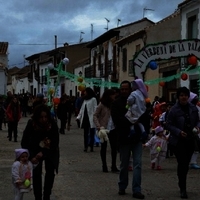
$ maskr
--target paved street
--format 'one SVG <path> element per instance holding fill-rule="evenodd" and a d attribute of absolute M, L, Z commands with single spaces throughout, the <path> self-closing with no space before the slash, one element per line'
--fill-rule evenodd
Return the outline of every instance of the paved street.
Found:
<path fill-rule="evenodd" d="M 94 147 L 94 152 L 89 152 L 87 153 L 83 152 L 83 129 L 78 129 L 74 118 L 72 122 L 71 130 L 64 135 L 60 135 L 60 146 L 61 154 L 59 172 L 56 176 L 51 200 L 90 200 L 94 199 L 101 200 L 121 200 L 132 199 L 131 185 L 130 183 L 126 191 L 127 195 L 122 196 L 117 195 L 118 187 L 117 183 L 118 179 L 118 174 L 109 172 L 104 174 L 101 170 L 101 162 L 99 152 L 101 147 Z M 147 200 L 173 200 L 180 199 L 177 185 L 176 168 L 176 162 L 174 157 L 165 160 L 162 166 L 163 170 L 159 171 L 150 169 L 149 154 L 149 149 L 145 147 L 143 155 L 142 186 L 142 188 Z M 8 141 L 7 136 L 7 127 L 0 131 L 0 200 L 12 200 L 13 198 L 11 179 L 11 166 L 15 158 L 14 149 L 20 147 L 20 142 L 23 130 L 29 117 L 25 118 L 22 118 L 19 124 L 19 137 L 17 143 Z M 195 200 L 200 198 L 200 170 L 190 170 L 188 177 L 188 195 L 190 200 Z M 32 192 L 24 195 L 24 200 L 34 200 L 33 194 Z M 109 168 L 110 168 L 110 147 L 108 147 L 107 159 Z M 133 172 L 129 172 L 130 180 Z M 200 157 L 199 159 L 199 165 L 200 163 Z M 119 158 L 118 160 L 118 166 L 119 164 Z"/>

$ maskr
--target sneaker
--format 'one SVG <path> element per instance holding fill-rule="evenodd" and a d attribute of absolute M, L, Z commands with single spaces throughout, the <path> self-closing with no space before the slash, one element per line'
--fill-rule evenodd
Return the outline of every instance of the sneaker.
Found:
<path fill-rule="evenodd" d="M 118 194 L 121 195 L 125 195 L 126 193 L 125 194 L 125 189 L 119 189 Z"/>
<path fill-rule="evenodd" d="M 155 169 L 155 163 L 152 163 L 151 165 L 151 169 Z"/>
<path fill-rule="evenodd" d="M 200 166 L 196 164 L 190 164 L 190 168 L 193 169 L 200 169 Z"/>
<path fill-rule="evenodd" d="M 144 199 L 145 197 L 142 193 L 138 192 L 134 193 L 133 193 L 132 197 L 133 195 L 133 198 L 141 199 Z"/>

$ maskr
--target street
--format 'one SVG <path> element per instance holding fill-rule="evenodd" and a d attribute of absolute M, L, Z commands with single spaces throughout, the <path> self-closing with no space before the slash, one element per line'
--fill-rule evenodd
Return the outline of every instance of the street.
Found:
<path fill-rule="evenodd" d="M 83 152 L 83 130 L 78 128 L 74 117 L 73 116 L 71 130 L 67 131 L 65 135 L 60 135 L 60 161 L 59 172 L 55 177 L 55 181 L 51 200 L 90 200 L 94 199 L 99 200 L 121 200 L 132 199 L 131 182 L 131 177 L 133 172 L 129 172 L 129 185 L 126 191 L 127 195 L 119 196 L 118 193 L 118 173 L 112 173 L 110 168 L 111 164 L 110 151 L 110 147 L 108 144 L 107 161 L 109 172 L 103 174 L 102 169 L 100 155 L 100 147 L 94 147 L 94 152 Z M 176 161 L 174 156 L 166 159 L 161 166 L 163 170 L 153 170 L 150 168 L 149 149 L 145 148 L 143 153 L 142 170 L 142 192 L 145 196 L 145 200 L 173 200 L 180 199 L 179 190 L 177 185 L 176 166 Z M 0 133 L 0 200 L 12 200 L 14 196 L 13 196 L 11 180 L 11 166 L 15 159 L 14 148 L 20 148 L 20 142 L 23 130 L 27 122 L 30 117 L 24 117 L 20 120 L 18 128 L 19 132 L 18 135 L 18 142 L 8 141 L 7 136 L 7 129 L 3 124 L 3 129 Z M 196 170 L 189 170 L 187 188 L 189 199 L 195 200 L 200 198 L 200 170 Z M 34 200 L 33 191 L 24 195 L 24 200 Z M 119 155 L 117 161 L 119 168 Z"/>

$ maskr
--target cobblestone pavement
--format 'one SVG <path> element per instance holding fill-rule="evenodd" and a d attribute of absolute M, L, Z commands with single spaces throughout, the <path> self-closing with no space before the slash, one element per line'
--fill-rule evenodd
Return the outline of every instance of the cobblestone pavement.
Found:
<path fill-rule="evenodd" d="M 59 172 L 55 177 L 55 181 L 51 200 L 94 200 L 92 199 L 101 200 L 121 200 L 132 199 L 131 182 L 130 183 L 126 191 L 128 193 L 123 196 L 118 196 L 118 187 L 117 183 L 118 179 L 118 174 L 109 172 L 104 174 L 101 170 L 101 162 L 99 152 L 101 147 L 94 147 L 94 152 L 89 152 L 87 153 L 83 152 L 83 129 L 78 129 L 74 118 L 73 117 L 72 122 L 71 130 L 67 131 L 65 135 L 60 135 L 60 155 L 61 153 Z M 174 157 L 165 160 L 162 166 L 163 170 L 159 171 L 150 169 L 149 153 L 149 149 L 145 148 L 143 153 L 142 180 L 142 191 L 145 195 L 145 199 L 150 200 L 173 200 L 180 199 L 179 194 L 179 190 L 177 185 L 176 166 L 176 161 Z M 11 179 L 11 166 L 14 160 L 14 149 L 20 147 L 20 142 L 23 130 L 29 117 L 25 118 L 22 118 L 19 123 L 19 133 L 18 142 L 8 141 L 7 136 L 7 127 L 0 131 L 0 200 L 12 200 L 13 198 Z M 190 200 L 195 200 L 200 198 L 200 170 L 190 170 L 188 176 L 188 195 Z M 32 192 L 24 195 L 24 200 L 34 200 L 33 194 Z M 108 165 L 110 169 L 110 147 L 108 145 L 107 159 Z M 132 176 L 133 172 L 129 172 L 129 178 L 130 182 Z M 118 167 L 119 165 L 119 155 L 118 157 Z"/>

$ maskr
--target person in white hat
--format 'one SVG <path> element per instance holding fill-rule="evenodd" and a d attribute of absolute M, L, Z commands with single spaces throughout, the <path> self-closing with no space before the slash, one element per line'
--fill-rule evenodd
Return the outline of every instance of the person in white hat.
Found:
<path fill-rule="evenodd" d="M 15 160 L 12 166 L 12 183 L 14 187 L 14 200 L 23 200 L 24 193 L 26 193 L 32 190 L 32 171 L 33 167 L 32 163 L 28 160 L 29 155 L 29 151 L 26 149 L 15 149 Z"/>
<path fill-rule="evenodd" d="M 167 143 L 168 135 L 167 137 L 164 133 L 164 130 L 162 126 L 157 126 L 155 129 L 155 135 L 147 142 L 142 146 L 147 147 L 151 148 L 150 149 L 150 150 L 151 168 L 154 169 L 161 170 L 161 165 L 160 167 L 161 162 L 165 160 L 166 156 L 167 148 Z"/>

